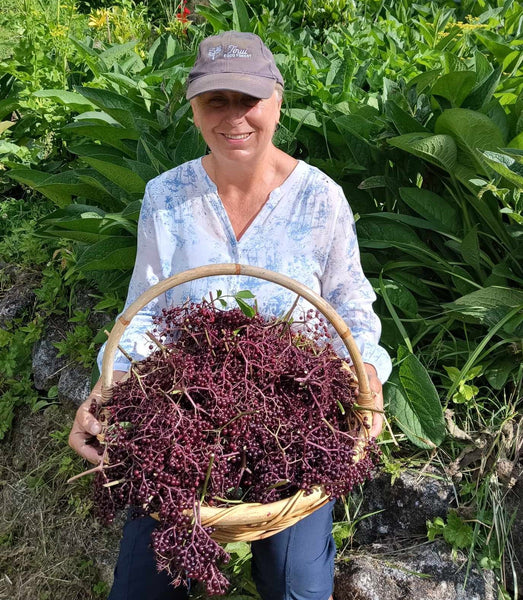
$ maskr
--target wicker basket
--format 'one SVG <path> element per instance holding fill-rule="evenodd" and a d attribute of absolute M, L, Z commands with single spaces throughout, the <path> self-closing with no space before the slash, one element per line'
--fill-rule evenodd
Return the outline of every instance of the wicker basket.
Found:
<path fill-rule="evenodd" d="M 361 420 L 365 419 L 371 425 L 373 401 L 365 368 L 358 348 L 348 327 L 330 304 L 313 291 L 289 277 L 263 268 L 236 264 L 215 264 L 187 270 L 164 280 L 153 286 L 132 303 L 117 320 L 108 339 L 102 363 L 102 403 L 110 399 L 113 382 L 114 356 L 121 338 L 126 328 L 137 313 L 156 297 L 174 287 L 193 280 L 219 275 L 244 275 L 270 281 L 289 289 L 310 302 L 332 325 L 343 341 L 351 357 L 359 388 L 358 405 L 363 408 L 357 412 Z M 212 536 L 217 542 L 252 541 L 268 537 L 292 525 L 327 503 L 331 499 L 323 488 L 318 486 L 311 493 L 297 492 L 294 496 L 275 502 L 266 504 L 254 503 L 242 503 L 224 507 L 200 506 L 201 524 L 215 528 Z M 363 457 L 368 432 L 367 428 L 362 426 L 355 461 Z"/>

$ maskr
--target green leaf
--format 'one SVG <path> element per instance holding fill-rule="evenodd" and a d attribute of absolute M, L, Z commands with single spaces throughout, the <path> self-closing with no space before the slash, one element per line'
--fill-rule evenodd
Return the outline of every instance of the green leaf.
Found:
<path fill-rule="evenodd" d="M 235 300 L 237 303 L 242 312 L 248 317 L 253 317 L 256 313 L 255 309 L 244 301 L 241 297 L 237 296 L 235 296 Z"/>
<path fill-rule="evenodd" d="M 501 306 L 508 308 L 514 308 L 523 304 L 523 291 L 521 290 L 495 286 L 491 286 L 473 292 L 464 296 L 450 303 L 444 304 L 445 308 L 461 314 L 473 316 L 481 320 L 493 309 L 497 309 Z"/>
<path fill-rule="evenodd" d="M 190 160 L 197 158 L 205 154 L 206 144 L 196 128 L 191 126 L 184 132 L 178 140 L 177 143 L 174 155 L 174 162 L 173 166 L 179 165 Z"/>
<path fill-rule="evenodd" d="M 393 279 L 412 291 L 416 296 L 434 301 L 434 295 L 431 291 L 428 285 L 423 282 L 420 277 L 410 272 L 403 268 L 397 268 L 392 264 L 389 263 L 386 274 Z"/>
<path fill-rule="evenodd" d="M 66 106 L 72 111 L 80 113 L 93 110 L 94 105 L 80 94 L 69 91 L 57 89 L 48 89 L 34 92 L 33 95 L 40 98 L 50 98 Z"/>
<path fill-rule="evenodd" d="M 150 129 L 159 130 L 159 126 L 157 122 L 143 106 L 124 96 L 113 91 L 86 87 L 77 87 L 77 91 L 95 105 L 115 119 L 119 123 L 126 128 L 143 130 L 148 128 Z M 143 127 L 146 123 L 147 127 Z"/>
<path fill-rule="evenodd" d="M 230 29 L 229 23 L 227 17 L 219 12 L 208 7 L 203 5 L 197 5 L 195 9 L 196 13 L 203 16 L 211 25 L 216 33 L 222 31 Z"/>
<path fill-rule="evenodd" d="M 448 100 L 453 107 L 460 107 L 473 88 L 476 81 L 476 73 L 469 71 L 455 71 L 441 76 L 433 85 L 431 91 L 432 95 L 440 96 Z"/>
<path fill-rule="evenodd" d="M 444 366 L 443 367 L 447 373 L 452 383 L 453 382 L 459 382 L 460 372 L 460 370 L 455 367 L 442 365 Z"/>
<path fill-rule="evenodd" d="M 399 355 L 400 361 L 398 370 L 394 372 L 385 387 L 391 413 L 397 421 L 399 426 L 412 443 L 419 447 L 431 449 L 440 445 L 444 439 L 446 431 L 442 407 L 437 391 L 426 370 L 417 358 L 412 354 L 408 354 L 404 348 L 400 348 Z"/>
<path fill-rule="evenodd" d="M 6 117 L 10 117 L 13 112 L 20 109 L 20 105 L 19 101 L 11 98 L 6 98 L 1 100 L 0 101 L 0 119 L 4 119 Z"/>
<path fill-rule="evenodd" d="M 119 269 L 131 269 L 134 265 L 136 254 L 136 239 L 129 237 L 111 237 L 111 238 L 100 241 L 88 247 L 80 256 L 77 262 L 77 268 L 81 271 L 108 270 Z"/>
<path fill-rule="evenodd" d="M 518 188 L 523 188 L 523 165 L 517 162 L 515 159 L 508 155 L 490 151 L 482 152 L 483 158 L 490 167 Z"/>
<path fill-rule="evenodd" d="M 473 542 L 474 536 L 474 531 L 470 524 L 466 523 L 459 517 L 455 511 L 449 511 L 447 518 L 447 523 L 443 531 L 443 536 L 446 541 L 455 548 L 469 548 Z"/>
<path fill-rule="evenodd" d="M 453 138 L 448 135 L 431 135 L 430 133 L 418 132 L 390 138 L 386 141 L 391 145 L 401 149 L 430 162 L 452 174 L 454 173 L 457 162 L 457 147 Z"/>
<path fill-rule="evenodd" d="M 518 367 L 516 362 L 513 357 L 503 357 L 503 358 L 495 360 L 492 364 L 487 367 L 485 371 L 485 376 L 489 384 L 496 390 L 501 390 L 506 384 L 512 372 L 516 373 Z"/>
<path fill-rule="evenodd" d="M 385 114 L 391 119 L 399 134 L 406 134 L 416 132 L 428 132 L 428 130 L 418 121 L 404 110 L 393 100 L 387 100 L 384 106 Z"/>
<path fill-rule="evenodd" d="M 386 295 L 388 300 L 396 307 L 403 311 L 408 316 L 415 317 L 418 312 L 418 304 L 414 295 L 405 287 L 396 281 L 388 279 L 382 279 L 382 286 L 380 286 L 378 279 L 373 278 L 369 278 L 369 280 L 378 294 L 381 295 Z"/>
<path fill-rule="evenodd" d="M 312 109 L 291 108 L 289 109 L 283 109 L 281 112 L 293 120 L 297 121 L 301 124 L 308 125 L 317 128 L 321 128 L 321 122 L 318 118 L 316 114 Z"/>
<path fill-rule="evenodd" d="M 481 151 L 498 149 L 504 145 L 503 137 L 499 129 L 487 116 L 475 111 L 459 108 L 454 108 L 443 112 L 437 120 L 435 126 L 435 133 L 450 136 L 456 141 L 458 149 L 458 162 L 467 167 L 473 169 L 478 173 L 488 176 L 490 172 L 483 158 Z"/>
<path fill-rule="evenodd" d="M 410 208 L 432 223 L 444 230 L 455 234 L 460 230 L 461 224 L 461 217 L 459 209 L 457 205 L 428 190 L 413 187 L 409 188 L 400 188 L 399 192 L 402 199 Z"/>
<path fill-rule="evenodd" d="M 358 235 L 361 247 L 376 248 L 387 248 L 396 246 L 400 244 L 404 245 L 409 244 L 416 246 L 426 247 L 423 243 L 412 229 L 405 225 L 393 222 L 388 222 L 381 218 L 364 215 L 357 221 L 357 227 Z"/>
<path fill-rule="evenodd" d="M 53 175 L 32 169 L 20 167 L 7 172 L 7 176 L 29 186 L 38 191 L 50 199 L 59 207 L 64 207 L 71 203 L 74 196 L 83 196 L 88 197 L 94 200 L 102 200 L 107 198 L 107 195 L 95 187 L 79 180 L 78 175 L 81 171 L 65 171 L 61 173 Z"/>
<path fill-rule="evenodd" d="M 490 286 L 485 288 L 472 292 L 459 298 L 453 302 L 444 304 L 445 310 L 456 316 L 484 324 L 490 328 L 494 327 L 512 311 L 519 308 L 522 315 L 523 311 L 523 290 L 507 288 L 495 286 Z M 516 335 L 523 335 L 523 328 L 518 321 L 514 321 L 515 330 L 510 332 Z"/>
<path fill-rule="evenodd" d="M 466 263 L 472 266 L 478 274 L 481 274 L 481 261 L 479 241 L 476 227 L 472 227 L 468 232 L 463 239 L 461 243 L 461 254 Z"/>
<path fill-rule="evenodd" d="M 491 100 L 497 88 L 501 78 L 502 69 L 497 67 L 483 80 L 477 85 L 461 104 L 462 107 L 474 110 L 478 110 L 487 105 Z"/>
<path fill-rule="evenodd" d="M 135 129 L 125 128 L 120 126 L 100 125 L 101 124 L 85 121 L 78 121 L 80 122 L 71 123 L 63 127 L 62 131 L 68 133 L 104 142 L 118 149 L 129 156 L 134 156 L 135 152 L 126 144 L 121 140 L 138 140 L 140 135 Z"/>
<path fill-rule="evenodd" d="M 100 57 L 104 62 L 109 69 L 120 60 L 124 55 L 131 53 L 136 46 L 138 42 L 137 40 L 133 40 L 125 43 L 116 43 L 114 44 L 106 50 L 100 53 Z"/>
<path fill-rule="evenodd" d="M 227 553 L 236 555 L 239 558 L 246 558 L 251 552 L 250 545 L 245 542 L 230 542 L 225 545 L 225 549 Z"/>
<path fill-rule="evenodd" d="M 251 299 L 255 298 L 254 294 L 248 290 L 240 290 L 234 295 L 235 299 L 239 298 L 246 299 Z"/>
<path fill-rule="evenodd" d="M 245 32 L 249 32 L 251 31 L 249 19 L 246 6 L 243 0 L 230 0 L 233 8 L 233 29 L 237 31 Z"/>

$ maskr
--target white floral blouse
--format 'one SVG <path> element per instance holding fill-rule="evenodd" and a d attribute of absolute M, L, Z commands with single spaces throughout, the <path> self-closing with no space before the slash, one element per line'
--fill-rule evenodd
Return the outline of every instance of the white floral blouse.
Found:
<path fill-rule="evenodd" d="M 214 263 L 237 263 L 261 267 L 285 274 L 314 290 L 331 303 L 350 328 L 359 347 L 364 361 L 375 366 L 380 380 L 385 382 L 391 371 L 391 361 L 386 351 L 378 345 L 381 329 L 380 321 L 371 308 L 376 297 L 370 284 L 362 272 L 353 216 L 341 187 L 318 169 L 300 161 L 285 182 L 271 193 L 267 201 L 238 241 L 215 187 L 202 166 L 201 159 L 196 159 L 166 172 L 147 183 L 139 221 L 137 256 L 126 303 L 126 307 L 153 284 L 176 273 L 199 266 Z M 168 306 L 181 304 L 186 300 L 198 301 L 219 290 L 231 296 L 240 290 L 250 290 L 255 296 L 259 311 L 265 315 L 284 315 L 296 300 L 293 292 L 267 281 L 243 276 L 217 276 L 194 281 L 172 289 L 149 304 L 136 316 L 126 330 L 120 344 L 137 361 L 149 353 L 150 340 L 143 334 L 152 329 L 152 317 Z M 115 370 L 129 369 L 129 361 L 119 352 L 115 356 Z M 310 305 L 301 298 L 294 313 L 308 310 Z M 348 354 L 340 339 L 333 344 L 341 356 Z M 100 366 L 103 348 L 98 356 Z"/>

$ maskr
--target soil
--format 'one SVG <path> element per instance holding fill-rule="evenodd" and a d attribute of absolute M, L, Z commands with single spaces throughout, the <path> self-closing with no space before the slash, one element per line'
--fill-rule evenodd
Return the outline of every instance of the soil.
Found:
<path fill-rule="evenodd" d="M 86 469 L 87 465 L 68 448 L 67 439 L 75 408 L 54 404 L 36 413 L 25 410 L 19 410 L 13 427 L 0 446 L 0 600 L 54 600 L 60 598 L 71 600 L 100 600 L 105 599 L 111 582 L 113 565 L 119 538 L 120 523 L 106 529 L 93 518 L 91 496 L 91 475 L 67 484 L 68 478 Z"/>

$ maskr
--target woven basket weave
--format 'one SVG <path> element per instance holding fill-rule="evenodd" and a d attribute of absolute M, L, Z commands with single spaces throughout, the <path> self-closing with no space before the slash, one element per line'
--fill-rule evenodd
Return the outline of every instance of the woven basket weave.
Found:
<path fill-rule="evenodd" d="M 153 286 L 132 303 L 117 320 L 109 336 L 103 358 L 102 367 L 102 403 L 107 402 L 112 395 L 114 357 L 121 337 L 135 315 L 151 301 L 168 290 L 187 282 L 216 275 L 249 276 L 270 281 L 289 289 L 309 302 L 329 321 L 343 341 L 351 357 L 359 388 L 358 403 L 360 408 L 357 413 L 359 419 L 364 420 L 370 425 L 372 421 L 373 400 L 365 367 L 358 348 L 347 325 L 330 304 L 313 291 L 289 277 L 263 268 L 236 264 L 216 264 L 199 267 L 182 272 L 164 280 Z M 215 528 L 212 536 L 217 542 L 252 541 L 268 537 L 294 524 L 328 502 L 330 498 L 322 487 L 317 486 L 307 495 L 301 490 L 291 497 L 275 502 L 266 504 L 254 503 L 240 503 L 225 507 L 200 506 L 201 524 Z M 355 462 L 363 457 L 368 433 L 367 427 L 360 427 L 360 438 L 357 443 Z"/>

